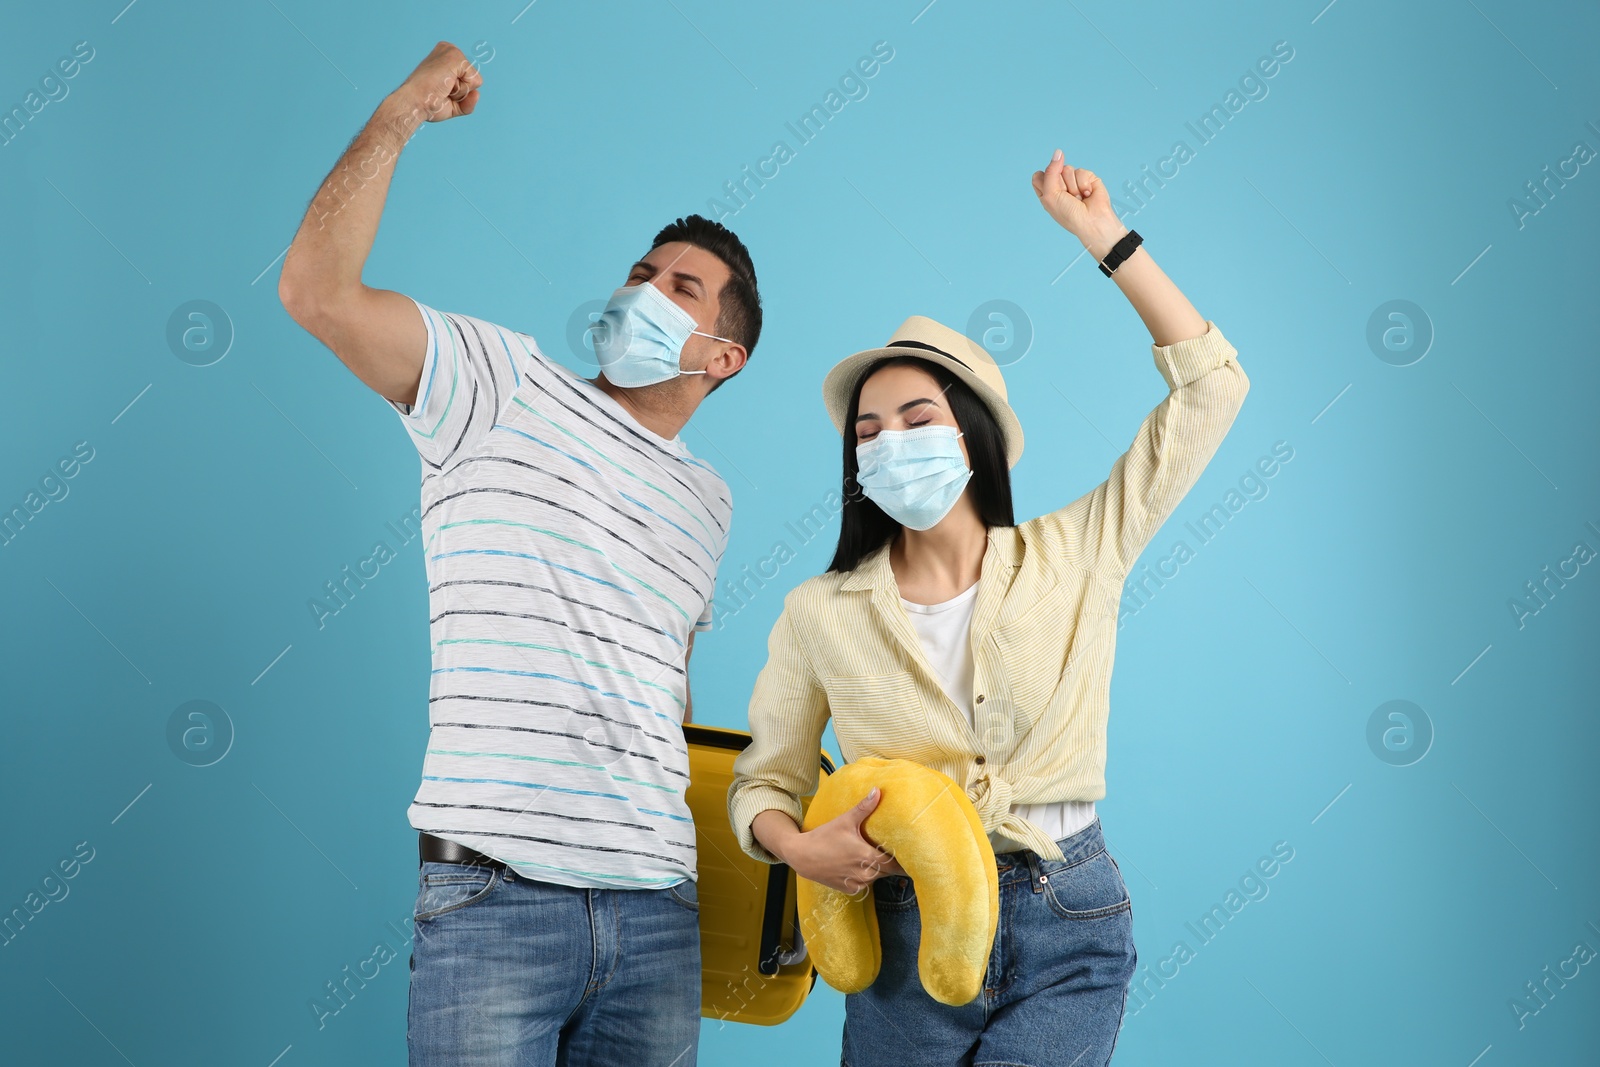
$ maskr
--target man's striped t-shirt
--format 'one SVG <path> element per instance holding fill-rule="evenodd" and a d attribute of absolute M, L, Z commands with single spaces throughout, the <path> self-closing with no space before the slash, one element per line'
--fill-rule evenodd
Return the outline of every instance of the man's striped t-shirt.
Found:
<path fill-rule="evenodd" d="M 543 355 L 531 336 L 468 316 L 441 312 L 414 301 L 427 327 L 427 351 L 415 405 L 394 403 L 422 458 L 421 503 L 431 634 L 430 732 L 420 787 L 407 813 L 412 827 L 484 852 L 531 879 L 585 887 L 659 888 L 695 877 L 695 832 L 686 800 L 688 760 L 682 725 L 687 693 L 686 648 L 692 631 L 710 629 L 714 578 L 728 539 L 732 505 L 725 481 L 678 438 L 667 440 L 642 426 L 605 392 Z"/>

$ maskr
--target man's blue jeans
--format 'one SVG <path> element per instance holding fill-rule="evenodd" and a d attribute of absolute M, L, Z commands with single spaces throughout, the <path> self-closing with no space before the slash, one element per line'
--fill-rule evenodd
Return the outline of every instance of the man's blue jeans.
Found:
<path fill-rule="evenodd" d="M 1117 865 L 1105 848 L 1099 819 L 1060 842 L 1065 861 L 1047 861 L 1030 851 L 997 854 L 1000 915 L 983 991 L 969 1004 L 955 1008 L 937 1002 L 924 991 L 916 969 L 921 927 L 914 883 L 904 876 L 887 876 L 872 883 L 883 955 L 879 976 L 865 991 L 847 996 L 841 1063 L 846 1067 L 997 1066 L 1011 1067 L 1102 1067 L 1109 1062 L 1122 1021 L 1128 986 L 1138 963 L 1131 932 L 1131 901 Z"/>
<path fill-rule="evenodd" d="M 700 1028 L 700 958 L 696 886 L 691 880 L 666 889 L 586 889 L 532 881 L 503 868 L 429 861 L 422 864 L 415 910 L 407 1034 L 411 1067 L 693 1067 Z"/>

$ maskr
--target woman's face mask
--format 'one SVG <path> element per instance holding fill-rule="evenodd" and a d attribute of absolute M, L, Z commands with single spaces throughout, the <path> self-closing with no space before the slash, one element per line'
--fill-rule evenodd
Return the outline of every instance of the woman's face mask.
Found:
<path fill-rule="evenodd" d="M 704 370 L 684 371 L 679 363 L 688 336 L 695 334 L 730 343 L 736 342 L 696 330 L 696 321 L 657 287 L 647 281 L 616 289 L 593 329 L 594 349 L 602 371 L 608 380 L 621 387 L 635 388 L 667 381 L 684 374 L 705 374 Z"/>
<path fill-rule="evenodd" d="M 865 495 L 893 519 L 909 529 L 924 531 L 934 526 L 950 512 L 972 476 L 957 439 L 964 435 L 953 425 L 926 425 L 903 430 L 883 430 L 870 440 L 856 445 L 857 481 Z"/>

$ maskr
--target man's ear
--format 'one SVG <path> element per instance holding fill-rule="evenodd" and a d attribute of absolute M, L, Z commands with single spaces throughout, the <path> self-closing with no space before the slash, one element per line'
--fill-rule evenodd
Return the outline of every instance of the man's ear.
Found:
<path fill-rule="evenodd" d="M 713 361 L 723 364 L 728 368 L 727 373 L 721 377 L 725 379 L 732 376 L 740 370 L 748 362 L 748 353 L 743 345 L 735 343 L 724 345 Z"/>
<path fill-rule="evenodd" d="M 708 381 L 707 395 L 723 382 L 742 369 L 748 358 L 747 352 L 742 345 L 734 344 L 722 345 L 719 351 L 707 364 L 705 368 Z M 728 368 L 727 373 L 719 376 L 712 373 L 713 368 L 719 370 L 726 366 Z"/>

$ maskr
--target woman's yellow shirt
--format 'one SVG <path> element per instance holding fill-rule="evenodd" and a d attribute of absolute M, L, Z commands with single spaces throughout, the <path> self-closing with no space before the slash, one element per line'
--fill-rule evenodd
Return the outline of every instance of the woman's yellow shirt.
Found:
<path fill-rule="evenodd" d="M 752 743 L 738 756 L 728 797 L 729 818 L 747 855 L 777 862 L 753 837 L 750 823 L 762 810 L 780 809 L 801 821 L 799 798 L 816 792 L 820 738 L 830 717 L 846 762 L 866 756 L 914 760 L 947 775 L 965 788 L 987 831 L 1053 860 L 1062 857 L 1045 830 L 1011 812 L 1012 805 L 1103 798 L 1108 700 L 1122 586 L 1139 554 L 1198 478 L 1234 422 L 1250 385 L 1233 347 L 1209 319 L 1204 335 L 1150 349 L 1170 392 L 1144 419 L 1130 448 L 1115 461 L 1106 480 L 1065 507 L 1013 527 L 990 527 L 970 633 L 974 661 L 973 724 L 946 694 L 900 601 L 885 544 L 851 571 L 813 576 L 789 592 L 768 641 L 769 657 L 756 680 L 748 711 Z"/>

